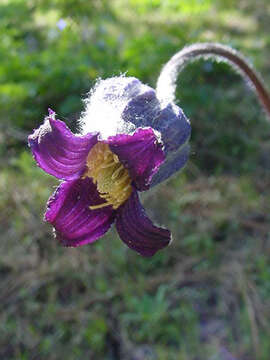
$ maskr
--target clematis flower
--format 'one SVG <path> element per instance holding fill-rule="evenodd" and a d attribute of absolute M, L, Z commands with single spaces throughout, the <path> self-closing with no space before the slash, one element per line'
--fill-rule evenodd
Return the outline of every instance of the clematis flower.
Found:
<path fill-rule="evenodd" d="M 49 114 L 42 125 L 29 136 L 29 144 L 36 162 L 43 170 L 61 180 L 60 185 L 48 201 L 45 219 L 54 226 L 56 238 L 64 245 L 74 247 L 94 242 L 107 232 L 114 222 L 119 235 L 127 246 L 144 256 L 151 256 L 171 242 L 171 234 L 169 230 L 154 225 L 147 215 L 139 200 L 138 191 L 144 191 L 169 177 L 184 165 L 188 156 L 188 141 L 190 134 L 190 124 L 180 108 L 173 104 L 163 104 L 156 96 L 155 91 L 135 78 L 121 76 L 97 82 L 86 103 L 86 109 L 80 121 L 82 133 L 73 135 L 64 122 L 57 119 L 54 112 L 49 109 Z"/>

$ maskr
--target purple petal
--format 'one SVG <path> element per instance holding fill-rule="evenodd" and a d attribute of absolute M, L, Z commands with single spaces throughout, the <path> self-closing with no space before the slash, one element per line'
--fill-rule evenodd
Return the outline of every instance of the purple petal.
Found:
<path fill-rule="evenodd" d="M 120 237 L 127 246 L 141 254 L 143 256 L 149 257 L 154 255 L 159 250 L 163 248 L 169 244 L 171 239 L 171 235 L 169 230 L 155 226 L 147 216 L 144 209 L 140 203 L 138 195 L 136 191 L 134 191 L 130 198 L 126 202 L 123 206 L 121 206 L 117 212 L 116 219 L 116 227 Z"/>
<path fill-rule="evenodd" d="M 176 151 L 168 153 L 167 156 L 166 161 L 160 166 L 159 170 L 153 177 L 151 181 L 151 187 L 156 185 L 164 181 L 175 174 L 176 174 L 176 172 L 183 168 L 186 164 L 189 157 L 190 149 L 189 143 L 187 142 L 186 144 L 182 146 Z"/>
<path fill-rule="evenodd" d="M 34 157 L 38 165 L 46 172 L 60 179 L 69 180 L 75 179 L 81 176 L 85 168 L 87 156 L 90 150 L 97 142 L 97 134 L 88 134 L 84 136 L 76 136 L 70 131 L 64 122 L 54 119 L 54 113 L 50 109 L 49 116 L 45 120 L 43 124 L 30 135 L 28 139 Z"/>
<path fill-rule="evenodd" d="M 184 144 L 189 140 L 191 133 L 191 126 L 189 121 L 186 117 L 182 109 L 174 104 L 167 104 L 166 108 L 163 108 L 158 117 L 154 119 L 154 124 L 153 128 L 157 130 L 161 133 L 163 143 L 164 143 L 166 155 L 167 153 L 172 151 L 176 151 Z"/>
<path fill-rule="evenodd" d="M 122 114 L 122 118 L 126 121 L 133 123 L 137 127 L 145 127 L 149 126 L 153 128 L 155 127 L 155 120 L 159 115 L 161 110 L 159 101 L 158 100 L 154 89 L 145 86 L 144 91 L 139 94 L 135 94 L 129 101 L 124 109 Z"/>
<path fill-rule="evenodd" d="M 90 210 L 89 206 L 97 205 L 102 203 L 105 201 L 100 198 L 96 187 L 90 178 L 76 180 L 63 182 L 49 200 L 48 203 L 48 207 L 45 216 L 45 220 L 52 224 L 55 229 L 56 237 L 60 240 L 63 245 L 75 247 L 78 246 L 93 242 L 99 238 L 107 232 L 114 220 L 114 215 L 115 213 L 110 206 L 94 210 Z"/>
<path fill-rule="evenodd" d="M 191 130 L 190 124 L 188 120 L 180 107 L 172 103 L 166 104 L 161 104 L 156 96 L 156 92 L 152 89 L 148 87 L 144 92 L 133 97 L 127 104 L 123 111 L 122 116 L 126 123 L 129 122 L 133 124 L 137 127 L 150 127 L 159 132 L 161 136 L 164 147 L 165 153 L 172 151 L 175 151 L 189 139 Z"/>
<path fill-rule="evenodd" d="M 153 129 L 149 128 L 144 129 L 140 128 L 132 135 L 127 135 L 121 134 L 114 136 L 108 138 L 107 143 L 109 144 L 111 151 L 117 155 L 122 163 L 129 171 L 129 173 L 137 189 L 141 191 L 149 189 L 149 185 L 153 176 L 158 170 L 165 158 L 164 153 L 162 149 L 162 145 L 158 142 Z"/>

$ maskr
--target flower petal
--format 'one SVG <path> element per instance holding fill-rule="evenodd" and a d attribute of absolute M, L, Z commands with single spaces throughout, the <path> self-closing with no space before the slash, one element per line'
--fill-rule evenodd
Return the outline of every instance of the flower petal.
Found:
<path fill-rule="evenodd" d="M 134 191 L 130 198 L 118 209 L 116 217 L 116 227 L 120 237 L 127 246 L 141 254 L 143 256 L 148 257 L 153 256 L 156 252 L 169 244 L 171 239 L 171 235 L 169 230 L 155 226 L 147 216 L 144 209 L 140 203 L 138 195 L 136 191 Z"/>
<path fill-rule="evenodd" d="M 169 103 L 162 109 L 158 117 L 154 119 L 154 124 L 153 128 L 157 130 L 161 133 L 163 144 L 164 142 L 165 150 L 166 154 L 172 151 L 176 151 L 187 142 L 188 142 L 191 134 L 191 126 L 189 121 L 185 115 L 182 109 L 173 103 Z"/>
<path fill-rule="evenodd" d="M 180 147 L 177 151 L 167 153 L 166 161 L 160 166 L 159 170 L 153 177 L 151 181 L 151 187 L 156 185 L 166 180 L 170 177 L 177 173 L 177 172 L 185 166 L 189 157 L 190 149 L 189 143 L 187 141 L 187 143 Z"/>
<path fill-rule="evenodd" d="M 135 96 L 128 102 L 122 114 L 122 118 L 127 122 L 133 123 L 136 127 L 150 127 L 157 131 L 161 134 L 161 138 L 164 145 L 164 150 L 166 154 L 171 151 L 175 151 L 189 139 L 191 131 L 191 126 L 182 109 L 173 103 L 161 104 L 157 98 L 156 93 L 153 89 L 150 88 L 142 93 Z"/>
<path fill-rule="evenodd" d="M 49 222 L 54 226 L 56 236 L 64 246 L 70 246 L 74 247 L 94 242 L 96 240 L 106 233 L 114 220 L 114 212 L 111 207 L 106 207 L 94 210 L 90 210 L 89 206 L 97 205 L 102 203 L 105 201 L 100 198 L 95 185 L 90 178 L 76 180 L 63 182 L 49 200 L 48 203 L 48 207 L 45 216 L 45 220 Z"/>
<path fill-rule="evenodd" d="M 86 162 L 86 158 L 90 150 L 97 143 L 97 134 L 88 134 L 84 136 L 76 136 L 70 131 L 64 122 L 54 119 L 54 114 L 50 110 L 49 117 L 45 118 L 44 123 L 29 136 L 28 140 L 34 157 L 38 165 L 46 172 L 60 179 L 71 180 L 80 177 L 85 168 Z"/>
<path fill-rule="evenodd" d="M 157 98 L 155 90 L 145 85 L 144 91 L 138 94 L 134 94 L 134 95 L 128 102 L 122 113 L 122 118 L 127 122 L 133 123 L 137 127 L 150 127 L 155 128 L 155 120 L 159 115 L 161 110 L 160 103 Z"/>
<path fill-rule="evenodd" d="M 132 135 L 128 135 L 120 134 L 115 136 L 109 137 L 107 141 L 112 152 L 116 154 L 125 167 L 129 170 L 129 173 L 137 189 L 141 191 L 148 189 L 152 178 L 164 161 L 165 157 L 162 146 L 158 141 L 152 128 L 146 128 L 144 129 L 140 128 Z"/>
<path fill-rule="evenodd" d="M 156 97 L 155 90 L 149 91 L 135 97 L 129 102 L 123 112 L 122 116 L 125 120 L 135 124 L 137 126 L 149 126 L 153 129 L 161 134 L 161 139 L 164 146 L 164 151 L 166 158 L 151 180 L 150 187 L 151 187 L 167 179 L 183 167 L 188 160 L 189 150 L 189 146 L 188 144 L 191 132 L 191 128 L 190 123 L 183 112 L 181 108 L 176 105 L 171 103 L 167 104 L 162 104 L 163 108 L 161 110 L 161 105 Z"/>

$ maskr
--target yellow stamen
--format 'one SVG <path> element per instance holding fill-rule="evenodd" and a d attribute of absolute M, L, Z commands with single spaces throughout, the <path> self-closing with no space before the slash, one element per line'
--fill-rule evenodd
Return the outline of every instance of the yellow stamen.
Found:
<path fill-rule="evenodd" d="M 119 161 L 119 159 L 117 155 L 113 154 L 113 158 L 116 163 L 120 162 Z"/>
<path fill-rule="evenodd" d="M 113 173 L 112 176 L 112 180 L 115 180 L 124 169 L 123 165 L 122 165 L 116 169 Z"/>
<path fill-rule="evenodd" d="M 92 210 L 94 210 L 99 209 L 105 207 L 107 207 L 109 204 L 106 202 L 98 205 L 90 206 L 88 207 Z"/>
<path fill-rule="evenodd" d="M 103 168 L 107 168 L 113 166 L 115 166 L 115 162 L 112 162 L 108 164 L 105 163 L 100 166 Z"/>
<path fill-rule="evenodd" d="M 128 199 L 132 192 L 131 179 L 128 172 L 121 163 L 117 155 L 112 153 L 108 145 L 103 143 L 99 142 L 90 151 L 87 158 L 87 169 L 81 178 L 90 177 L 97 186 L 97 189 L 101 198 L 102 198 L 106 201 L 102 204 L 90 206 L 91 210 L 99 209 L 108 206 L 112 206 L 115 210 Z"/>
<path fill-rule="evenodd" d="M 128 174 L 124 174 L 120 179 L 116 181 L 116 184 L 119 185 L 123 184 L 128 178 L 129 180 L 129 175 Z"/>

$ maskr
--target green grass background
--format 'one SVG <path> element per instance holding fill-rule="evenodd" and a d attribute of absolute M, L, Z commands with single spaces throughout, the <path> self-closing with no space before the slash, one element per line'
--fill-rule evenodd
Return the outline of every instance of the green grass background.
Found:
<path fill-rule="evenodd" d="M 217 41 L 234 47 L 247 56 L 261 73 L 266 83 L 270 87 L 270 4 L 267 0 L 11 0 L 0 0 L 0 302 L 0 359 L 39 360 L 77 359 L 132 360 L 269 360 L 270 356 L 270 158 L 270 127 L 254 96 L 239 77 L 226 64 L 201 61 L 188 66 L 179 79 L 177 101 L 192 121 L 191 160 L 181 173 L 143 196 L 148 215 L 172 230 L 174 241 L 169 247 L 150 259 L 141 258 L 122 243 L 114 230 L 94 244 L 75 249 L 63 248 L 53 239 L 51 227 L 42 221 L 47 199 L 57 185 L 57 181 L 35 166 L 26 143 L 26 136 L 39 126 L 50 107 L 74 130 L 83 105 L 82 101 L 98 76 L 104 78 L 125 72 L 154 87 L 162 65 L 177 51 L 187 44 L 204 41 Z M 61 18 L 67 23 L 63 32 L 56 25 Z"/>

